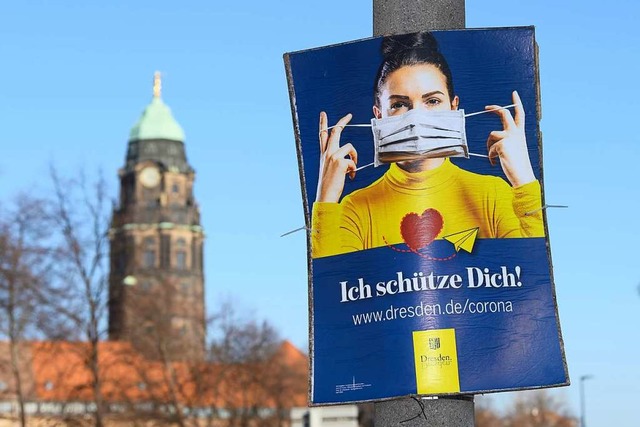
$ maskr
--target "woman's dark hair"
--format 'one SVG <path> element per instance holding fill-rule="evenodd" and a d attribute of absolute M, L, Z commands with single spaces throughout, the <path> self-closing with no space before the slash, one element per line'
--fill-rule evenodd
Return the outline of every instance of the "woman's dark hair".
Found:
<path fill-rule="evenodd" d="M 380 108 L 379 98 L 381 89 L 390 74 L 402 67 L 423 64 L 431 64 L 440 70 L 445 77 L 448 93 L 451 100 L 454 100 L 454 93 L 452 77 L 450 69 L 446 60 L 439 50 L 437 42 L 431 33 L 427 32 L 408 34 L 383 37 L 381 48 L 381 52 L 383 56 L 383 60 L 378 70 L 374 86 L 374 104 Z"/>

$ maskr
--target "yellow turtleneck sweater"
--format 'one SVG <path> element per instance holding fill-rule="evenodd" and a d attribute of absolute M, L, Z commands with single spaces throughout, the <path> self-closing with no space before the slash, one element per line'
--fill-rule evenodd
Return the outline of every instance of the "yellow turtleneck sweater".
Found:
<path fill-rule="evenodd" d="M 406 214 L 413 212 L 419 215 L 429 208 L 439 211 L 443 219 L 443 227 L 437 238 L 477 227 L 479 227 L 478 238 L 544 237 L 544 228 L 542 219 L 540 183 L 536 181 L 514 188 L 498 177 L 475 174 L 459 168 L 447 159 L 441 166 L 432 170 L 414 173 L 405 172 L 395 164 L 391 164 L 389 170 L 379 179 L 367 187 L 356 191 L 344 197 L 340 203 L 314 203 L 312 217 L 312 257 L 317 258 L 383 246 L 404 243 L 400 229 L 401 221 Z"/>

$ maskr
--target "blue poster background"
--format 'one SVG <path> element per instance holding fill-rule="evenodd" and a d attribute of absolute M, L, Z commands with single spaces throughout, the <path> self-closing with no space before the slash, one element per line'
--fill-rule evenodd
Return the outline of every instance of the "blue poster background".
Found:
<path fill-rule="evenodd" d="M 314 347 L 313 360 L 313 403 L 375 399 L 416 393 L 411 330 L 455 328 L 458 349 L 460 385 L 462 394 L 563 384 L 567 381 L 558 334 L 553 291 L 549 282 L 547 250 L 544 239 L 509 239 L 509 251 L 504 251 L 504 240 L 482 239 L 477 241 L 473 255 L 460 252 L 456 262 L 417 262 L 414 253 L 390 253 L 389 248 L 379 248 L 348 254 L 348 262 L 336 259 L 346 255 L 313 260 Z M 401 293 L 345 303 L 341 303 L 341 280 L 355 285 L 360 277 L 375 290 L 376 283 L 396 279 L 398 271 L 411 278 L 415 271 L 427 274 L 433 271 L 437 275 L 461 274 L 465 278 L 462 289 L 442 289 Z M 465 267 L 488 268 L 493 274 L 505 266 L 512 272 L 517 264 L 521 269 L 522 287 L 492 288 L 468 288 Z M 446 314 L 447 306 L 452 300 L 464 306 L 465 302 L 512 302 L 513 312 Z M 440 305 L 443 314 L 395 318 L 387 318 L 388 309 L 422 305 L 428 306 Z M 354 316 L 382 311 L 382 321 L 365 323 L 360 315 L 360 325 L 354 325 Z M 362 389 L 336 394 L 336 386 L 351 382 L 366 384 Z M 435 246 L 450 246 L 446 241 L 436 241 Z"/>
<path fill-rule="evenodd" d="M 450 261 L 435 261 L 391 250 L 386 247 L 310 260 L 312 322 L 311 326 L 311 401 L 315 404 L 361 401 L 416 394 L 416 387 L 412 331 L 455 328 L 461 394 L 563 385 L 569 383 L 560 335 L 547 238 L 521 238 L 517 239 L 478 239 L 472 254 L 461 251 Z M 293 98 L 308 224 L 317 186 L 319 157 L 318 114 L 326 110 L 330 126 L 347 113 L 353 113 L 352 124 L 369 123 L 372 116 L 374 78 L 381 60 L 381 37 L 287 55 L 289 77 L 294 89 Z M 526 133 L 529 153 L 536 177 L 542 182 L 538 123 L 537 76 L 533 27 L 432 32 L 452 71 L 455 90 L 466 113 L 481 111 L 489 104 L 507 105 L 512 103 L 511 92 L 517 89 L 527 114 Z M 440 289 L 375 296 L 376 283 L 397 279 L 398 272 L 409 278 L 415 273 L 442 275 L 458 274 L 465 279 L 459 289 Z M 470 153 L 486 154 L 487 134 L 499 127 L 499 118 L 490 113 L 468 118 L 466 125 Z M 469 288 L 467 269 L 473 267 L 493 273 L 520 270 L 520 286 Z M 370 128 L 345 128 L 341 143 L 350 142 L 358 149 L 359 165 L 373 162 L 373 145 Z M 461 168 L 481 174 L 505 177 L 499 165 L 492 167 L 485 157 L 451 160 Z M 346 180 L 344 195 L 367 186 L 386 172 L 387 166 L 359 170 L 355 180 Z M 356 286 L 360 278 L 372 288 L 373 297 L 355 301 L 342 302 L 341 281 Z M 406 308 L 440 306 L 442 313 L 408 317 Z M 512 311 L 478 312 L 477 307 L 509 301 Z M 429 249 L 436 254 L 451 253 L 451 243 L 436 239 Z M 464 312 L 446 313 L 455 303 L 465 308 Z M 406 309 L 404 319 L 397 316 L 402 306 Z M 374 321 L 371 313 L 380 313 L 381 319 Z"/>

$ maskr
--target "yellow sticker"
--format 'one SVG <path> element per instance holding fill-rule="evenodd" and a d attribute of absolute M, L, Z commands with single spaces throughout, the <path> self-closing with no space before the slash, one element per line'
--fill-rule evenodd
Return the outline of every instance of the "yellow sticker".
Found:
<path fill-rule="evenodd" d="M 456 342 L 454 329 L 438 329 L 440 330 L 413 331 L 413 340 L 416 376 L 417 394 L 423 394 L 455 393 L 460 391 Z"/>

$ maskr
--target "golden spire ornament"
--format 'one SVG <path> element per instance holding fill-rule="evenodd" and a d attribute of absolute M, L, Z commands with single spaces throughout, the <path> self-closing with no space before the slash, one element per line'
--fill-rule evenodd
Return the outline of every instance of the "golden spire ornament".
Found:
<path fill-rule="evenodd" d="M 154 74 L 153 93 L 153 97 L 156 98 L 160 98 L 161 96 L 162 85 L 161 80 L 161 73 L 157 70 Z"/>

